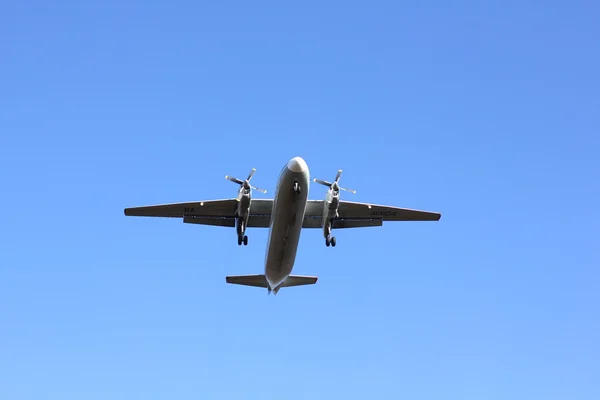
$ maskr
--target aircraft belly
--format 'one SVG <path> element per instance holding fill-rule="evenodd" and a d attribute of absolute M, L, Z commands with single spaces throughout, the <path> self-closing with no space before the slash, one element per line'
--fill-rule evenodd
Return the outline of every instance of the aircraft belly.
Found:
<path fill-rule="evenodd" d="M 273 288 L 280 284 L 291 274 L 294 264 L 305 212 L 306 202 L 308 197 L 309 187 L 308 171 L 297 173 L 287 170 L 282 173 L 278 189 L 273 206 L 265 266 L 265 275 L 269 283 Z M 295 194 L 293 190 L 295 180 L 301 185 L 301 194 Z"/>

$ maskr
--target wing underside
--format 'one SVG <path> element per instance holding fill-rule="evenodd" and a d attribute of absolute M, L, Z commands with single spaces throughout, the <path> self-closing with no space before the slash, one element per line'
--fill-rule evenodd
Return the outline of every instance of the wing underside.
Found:
<path fill-rule="evenodd" d="M 222 199 L 218 200 L 163 204 L 157 205 L 126 208 L 124 212 L 126 216 L 153 217 L 176 218 L 182 218 L 184 223 L 229 227 L 235 227 L 235 221 L 238 202 L 236 199 Z M 267 199 L 254 199 L 251 204 L 248 227 L 268 227 L 270 222 L 270 218 L 273 200 Z"/>
<path fill-rule="evenodd" d="M 238 203 L 236 199 L 222 199 L 205 201 L 176 203 L 126 208 L 124 212 L 126 216 L 181 218 L 184 223 L 229 227 L 235 227 L 236 212 Z M 386 221 L 438 221 L 441 217 L 441 213 L 356 202 L 340 201 L 338 215 L 333 224 L 334 229 L 356 228 L 380 226 Z M 273 199 L 253 199 L 251 205 L 249 218 L 247 227 L 266 228 L 270 227 L 271 214 L 273 203 Z M 308 200 L 302 228 L 322 228 L 322 220 L 323 200 Z"/>
<path fill-rule="evenodd" d="M 175 203 L 127 208 L 124 210 L 125 216 L 158 217 L 169 217 L 173 218 L 196 217 L 234 217 L 237 205 L 237 199 L 224 199 L 222 200 L 215 200 L 192 202 Z"/>
<path fill-rule="evenodd" d="M 338 217 L 334 219 L 332 229 L 358 228 L 382 226 L 384 221 L 437 221 L 441 218 L 441 214 L 437 212 L 424 211 L 411 209 L 357 202 L 341 201 L 338 208 Z M 322 212 L 324 204 L 324 200 L 308 200 L 303 228 L 320 228 L 323 226 L 322 219 Z"/>
<path fill-rule="evenodd" d="M 424 211 L 420 210 L 372 204 L 356 202 L 340 201 L 338 212 L 340 219 L 380 219 L 383 221 L 437 221 L 441 218 L 441 214 L 437 212 Z"/>

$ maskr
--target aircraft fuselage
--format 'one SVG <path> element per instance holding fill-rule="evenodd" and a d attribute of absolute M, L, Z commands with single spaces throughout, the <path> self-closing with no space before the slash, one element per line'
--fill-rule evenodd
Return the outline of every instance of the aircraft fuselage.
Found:
<path fill-rule="evenodd" d="M 289 161 L 282 170 L 280 174 L 276 191 L 274 198 L 268 236 L 264 270 L 269 289 L 277 293 L 279 287 L 291 273 L 295 262 L 309 191 L 309 170 L 305 161 L 298 156 Z"/>

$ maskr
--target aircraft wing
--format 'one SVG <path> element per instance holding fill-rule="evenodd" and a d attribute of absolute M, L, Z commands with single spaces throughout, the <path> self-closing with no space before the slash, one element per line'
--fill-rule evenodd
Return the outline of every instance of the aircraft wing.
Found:
<path fill-rule="evenodd" d="M 338 210 L 339 217 L 345 219 L 380 219 L 383 221 L 439 221 L 442 215 L 438 212 L 415 210 L 408 208 L 403 208 L 356 202 L 340 200 L 340 204 Z"/>
<path fill-rule="evenodd" d="M 238 200 L 234 199 L 228 199 L 175 203 L 125 208 L 124 212 L 126 216 L 154 217 L 175 218 L 182 218 L 184 223 L 189 223 L 218 226 L 235 227 L 235 213 L 237 209 Z M 251 203 L 248 227 L 268 227 L 273 203 L 272 199 L 253 199 Z"/>
<path fill-rule="evenodd" d="M 346 201 L 341 200 L 338 209 L 339 219 L 379 219 L 383 221 L 437 221 L 441 218 L 441 214 L 437 212 L 423 211 L 419 210 L 372 204 Z"/>
<path fill-rule="evenodd" d="M 441 217 L 441 213 L 388 206 L 365 203 L 345 201 L 340 201 L 338 209 L 338 217 L 333 222 L 333 229 L 356 228 L 382 226 L 384 221 L 438 221 Z M 324 200 L 309 200 L 307 204 L 305 216 L 303 224 L 303 228 L 321 228 L 324 203 Z"/>
<path fill-rule="evenodd" d="M 126 216 L 182 218 L 184 223 L 229 227 L 235 227 L 235 214 L 237 207 L 237 199 L 227 199 L 165 204 L 126 208 L 124 212 Z M 338 212 L 339 216 L 334 222 L 333 229 L 381 226 L 384 221 L 439 221 L 441 213 L 356 202 L 340 201 Z M 273 199 L 253 199 L 251 203 L 250 214 L 247 227 L 267 228 L 270 223 L 271 214 L 273 203 Z M 323 209 L 323 200 L 308 200 L 303 228 L 320 228 Z"/>

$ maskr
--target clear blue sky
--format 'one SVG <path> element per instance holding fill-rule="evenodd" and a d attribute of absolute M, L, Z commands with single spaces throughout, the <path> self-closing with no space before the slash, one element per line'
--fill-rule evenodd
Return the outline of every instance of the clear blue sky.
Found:
<path fill-rule="evenodd" d="M 593 1 L 504 1 L 491 5 L 477 1 L 351 2 L 218 2 L 64 1 L 51 3 L 40 1 L 5 2 L 0 13 L 0 164 L 2 221 L 0 235 L 0 398 L 5 399 L 391 399 L 600 399 L 599 190 L 600 99 L 599 8 Z M 378 228 L 337 232 L 337 248 L 326 248 L 320 230 L 303 231 L 294 273 L 319 275 L 317 285 L 283 290 L 275 298 L 260 289 L 226 285 L 226 274 L 262 273 L 267 231 L 251 229 L 249 247 L 238 247 L 233 229 L 184 225 L 180 221 L 124 217 L 125 206 L 233 197 L 237 187 L 223 178 L 227 174 L 242 177 L 255 166 L 254 183 L 273 194 L 280 169 L 291 156 L 304 156 L 313 177 L 331 180 L 342 167 L 342 183 L 359 191 L 343 198 L 443 212 L 439 223 L 397 223 Z M 322 199 L 325 188 L 312 186 L 309 198 Z"/>

